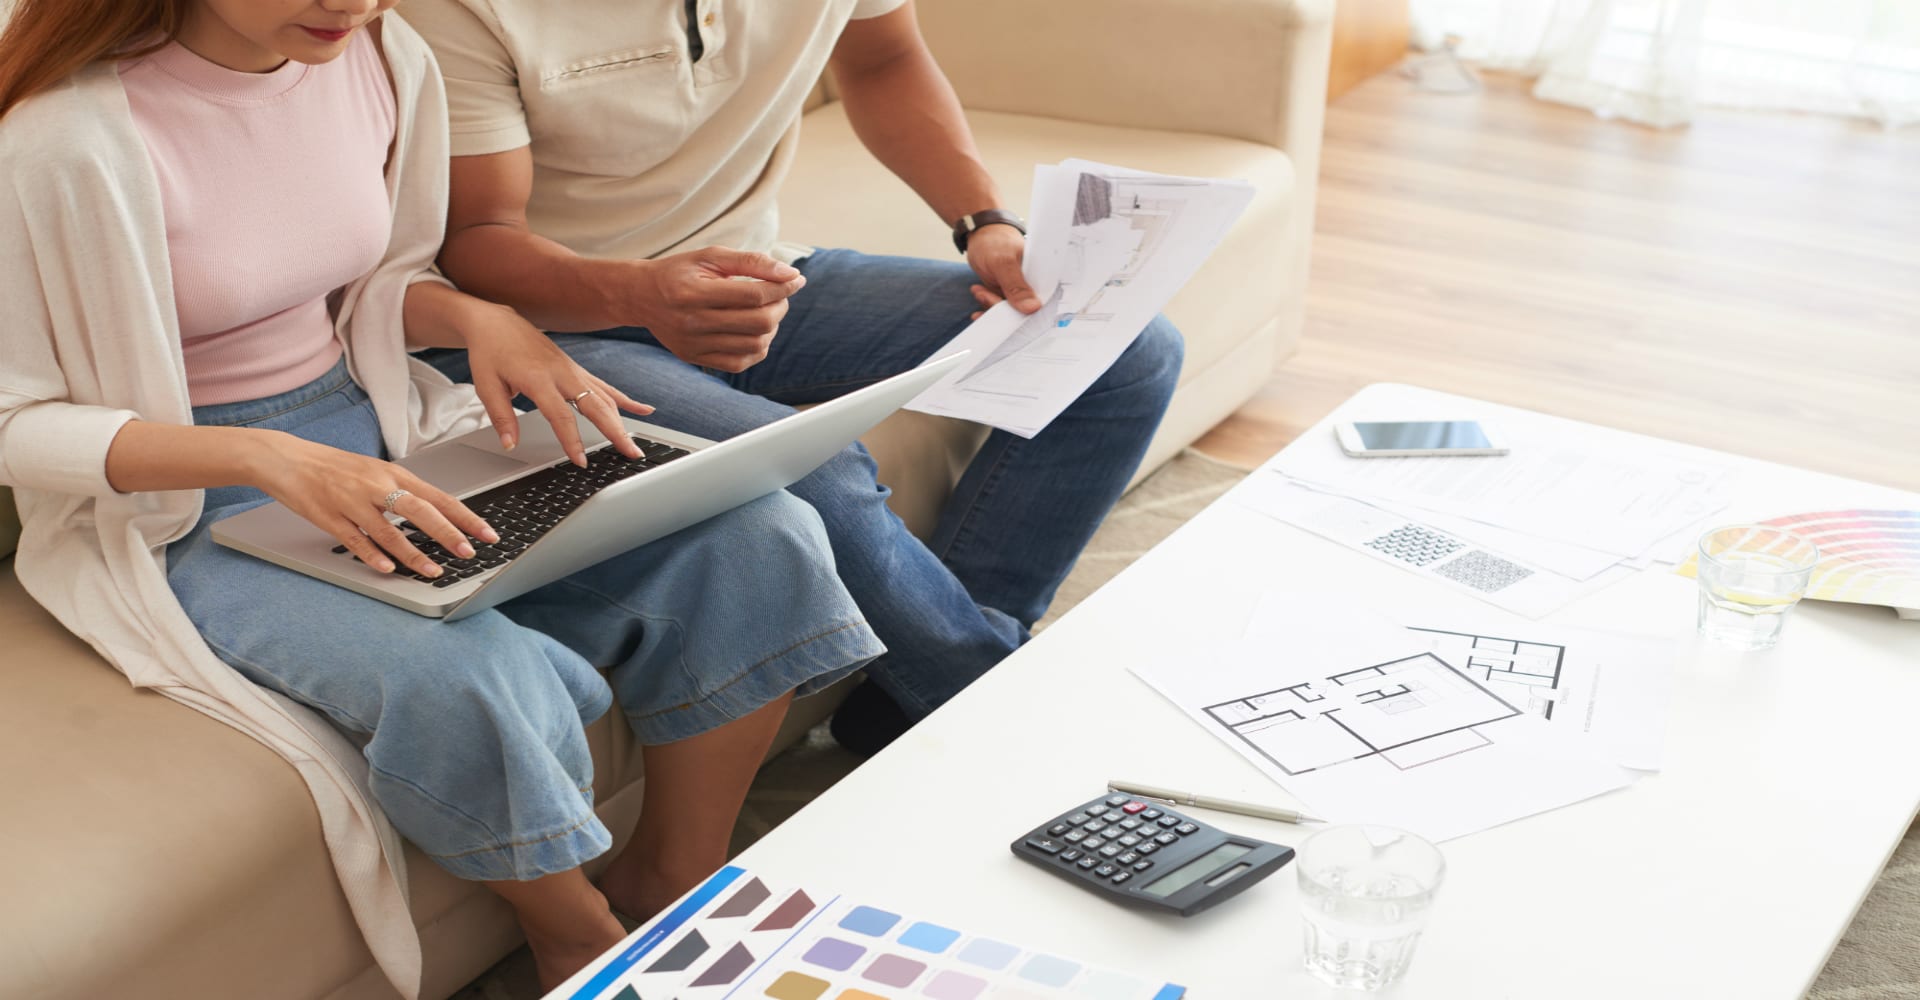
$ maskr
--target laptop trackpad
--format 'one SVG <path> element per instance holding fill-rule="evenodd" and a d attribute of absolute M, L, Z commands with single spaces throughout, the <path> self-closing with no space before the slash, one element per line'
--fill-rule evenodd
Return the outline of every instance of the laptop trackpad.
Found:
<path fill-rule="evenodd" d="M 525 471 L 529 464 L 519 459 L 458 443 L 449 444 L 425 450 L 400 463 L 426 481 L 450 493 L 457 495 L 479 486 Z"/>

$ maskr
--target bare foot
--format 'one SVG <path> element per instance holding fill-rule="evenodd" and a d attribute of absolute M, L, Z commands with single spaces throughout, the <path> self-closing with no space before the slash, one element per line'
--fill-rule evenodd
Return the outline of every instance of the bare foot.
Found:
<path fill-rule="evenodd" d="M 540 987 L 543 991 L 551 991 L 624 938 L 626 933 L 617 919 L 607 912 L 604 921 L 595 921 L 594 925 L 574 928 L 562 936 L 528 934 L 528 946 L 534 958 Z"/>

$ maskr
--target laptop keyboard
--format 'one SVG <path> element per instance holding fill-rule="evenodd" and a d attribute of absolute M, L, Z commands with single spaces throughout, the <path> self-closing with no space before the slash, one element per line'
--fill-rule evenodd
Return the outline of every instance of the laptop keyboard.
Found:
<path fill-rule="evenodd" d="M 612 484 L 685 456 L 689 452 L 666 444 L 633 437 L 642 454 L 639 459 L 628 459 L 609 446 L 589 453 L 585 469 L 565 460 L 545 469 L 465 498 L 463 502 L 493 527 L 501 541 L 487 545 L 474 538 L 475 556 L 460 559 L 407 520 L 397 523 L 417 549 L 444 569 L 441 577 L 426 577 L 398 564 L 393 577 L 411 579 L 440 589 L 489 572 L 511 561 L 592 496 Z M 331 551 L 354 558 L 342 544 Z"/>

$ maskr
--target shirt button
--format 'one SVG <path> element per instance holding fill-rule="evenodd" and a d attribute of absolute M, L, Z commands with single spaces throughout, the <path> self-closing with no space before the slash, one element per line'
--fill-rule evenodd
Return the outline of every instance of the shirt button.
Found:
<path fill-rule="evenodd" d="M 716 19 L 716 15 L 710 12 L 704 16 L 703 23 L 707 26 L 711 26 L 715 24 Z"/>

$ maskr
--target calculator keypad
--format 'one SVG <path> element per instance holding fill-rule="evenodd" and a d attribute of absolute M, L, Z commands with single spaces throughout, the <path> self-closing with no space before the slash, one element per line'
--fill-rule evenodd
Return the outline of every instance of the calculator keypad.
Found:
<path fill-rule="evenodd" d="M 1176 845 L 1184 836 L 1201 831 L 1201 826 L 1179 815 L 1127 796 L 1115 795 L 1104 800 L 1105 811 L 1080 810 L 1046 827 L 1046 835 L 1026 838 L 1025 846 L 1051 856 L 1058 864 L 1086 872 L 1114 884 L 1123 884 L 1154 867 L 1154 861 L 1146 856 L 1162 848 Z"/>

